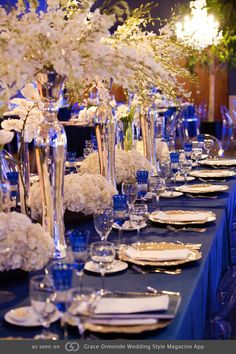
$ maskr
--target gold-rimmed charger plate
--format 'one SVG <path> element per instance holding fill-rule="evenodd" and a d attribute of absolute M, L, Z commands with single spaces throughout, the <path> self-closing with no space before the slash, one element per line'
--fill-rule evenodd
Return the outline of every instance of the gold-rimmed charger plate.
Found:
<path fill-rule="evenodd" d="M 212 222 L 216 220 L 216 214 L 213 212 L 209 211 L 193 210 L 195 211 L 187 210 L 168 210 L 164 213 L 170 216 L 175 215 L 173 216 L 184 215 L 193 215 L 197 213 L 205 214 L 207 217 L 203 220 L 196 220 L 190 221 L 192 220 L 181 221 L 170 219 L 165 219 L 157 218 L 155 215 L 159 212 L 153 212 L 149 214 L 149 220 L 155 223 L 167 224 L 178 225 L 185 225 L 194 224 L 192 225 L 199 224 L 204 224 L 210 222 Z"/>
<path fill-rule="evenodd" d="M 190 172 L 190 175 L 194 177 L 201 178 L 221 178 L 234 177 L 236 174 L 236 172 L 235 172 L 231 170 L 224 170 L 218 169 L 220 170 L 214 169 L 216 170 L 209 170 L 206 169 L 202 170 L 198 170 Z"/>
<path fill-rule="evenodd" d="M 207 159 L 199 161 L 199 164 L 203 165 L 216 166 L 235 166 L 236 164 L 236 159 L 218 158 L 213 158 L 211 159 Z"/>
<path fill-rule="evenodd" d="M 185 259 L 180 260 L 162 261 L 157 261 L 139 260 L 132 258 L 128 257 L 125 253 L 125 248 L 129 247 L 125 245 L 124 245 L 120 248 L 119 253 L 119 258 L 124 261 L 135 264 L 143 266 L 162 266 L 160 267 L 167 266 L 174 266 L 183 264 L 199 260 L 202 257 L 201 252 L 195 249 L 190 248 L 186 245 L 182 244 L 168 243 L 165 242 L 155 243 L 156 242 L 142 243 L 139 242 L 131 245 L 138 250 L 172 250 L 181 249 L 185 248 L 189 250 L 189 254 L 187 258 Z"/>
<path fill-rule="evenodd" d="M 205 194 L 221 192 L 227 191 L 229 189 L 228 185 L 218 184 L 220 185 L 214 184 L 196 184 L 192 185 L 186 185 L 180 186 L 175 188 L 176 191 L 179 191 L 184 193 L 199 194 Z"/>

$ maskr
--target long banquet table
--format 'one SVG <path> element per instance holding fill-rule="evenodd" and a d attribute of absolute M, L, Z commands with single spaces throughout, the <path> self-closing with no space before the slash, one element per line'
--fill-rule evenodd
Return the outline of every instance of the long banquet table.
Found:
<path fill-rule="evenodd" d="M 161 199 L 158 207 L 162 210 L 175 209 L 201 209 L 214 211 L 217 221 L 207 224 L 207 233 L 185 232 L 176 233 L 156 224 L 151 224 L 146 229 L 142 230 L 139 237 L 136 232 L 124 232 L 123 242 L 128 244 L 139 241 L 155 241 L 201 243 L 202 258 L 200 260 L 182 265 L 183 270 L 180 275 L 172 275 L 152 273 L 140 274 L 133 270 L 131 266 L 125 271 L 107 276 L 105 280 L 106 288 L 110 290 L 131 291 L 144 291 L 148 285 L 161 290 L 177 291 L 181 293 L 182 300 L 177 315 L 170 325 L 164 329 L 132 336 L 114 335 L 103 335 L 93 334 L 92 338 L 120 338 L 157 339 L 202 339 L 204 335 L 204 329 L 206 322 L 206 318 L 214 314 L 217 308 L 216 293 L 219 281 L 230 263 L 230 229 L 232 224 L 236 200 L 236 179 L 232 178 L 227 181 L 229 188 L 227 192 L 219 194 L 217 199 L 200 198 L 190 199 L 185 196 L 175 199 Z M 40 332 L 40 328 L 27 328 L 8 324 L 4 319 L 4 314 L 11 308 L 18 307 L 29 304 L 28 291 L 29 277 L 6 282 L 1 284 L 1 289 L 13 291 L 17 297 L 11 302 L 0 305 L 0 338 L 9 336 L 31 338 L 36 334 Z M 82 229 L 89 229 L 91 233 L 91 241 L 99 240 L 91 220 L 65 225 L 68 230 L 78 225 Z M 97 288 L 101 286 L 101 277 L 87 271 L 84 277 L 84 285 Z M 62 336 L 62 332 L 58 321 L 50 327 Z M 118 232 L 113 230 L 108 239 L 115 242 L 118 238 Z M 79 337 L 76 328 L 69 331 L 71 338 Z M 149 212 L 154 210 L 158 205 L 148 201 Z"/>

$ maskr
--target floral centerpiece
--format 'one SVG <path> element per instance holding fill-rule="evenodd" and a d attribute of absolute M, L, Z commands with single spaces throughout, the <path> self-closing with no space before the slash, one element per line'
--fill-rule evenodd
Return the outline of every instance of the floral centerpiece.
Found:
<path fill-rule="evenodd" d="M 0 271 L 19 269 L 29 271 L 42 269 L 47 263 L 52 256 L 54 247 L 53 245 L 53 241 L 49 234 L 45 232 L 40 224 L 33 224 L 29 218 L 26 215 L 15 212 L 9 213 L 0 213 L 0 241 L 4 243 L 9 250 L 0 255 Z"/>
<path fill-rule="evenodd" d="M 125 150 L 118 149 L 116 152 L 115 168 L 116 178 L 117 183 L 120 184 L 125 180 L 132 179 L 136 178 L 136 172 L 139 170 L 146 170 L 151 173 L 153 169 L 151 165 L 147 159 L 139 152 L 135 150 L 123 151 Z M 95 152 L 87 157 L 82 163 L 80 170 L 82 174 L 90 173 L 95 174 L 99 173 L 99 163 L 98 154 Z"/>
<path fill-rule="evenodd" d="M 65 192 L 63 204 L 64 204 L 64 210 L 73 211 L 71 212 L 81 213 L 86 216 L 92 214 L 100 208 L 104 208 L 109 205 L 110 205 L 112 201 L 112 197 L 116 192 L 112 185 L 108 182 L 105 178 L 98 174 L 93 174 L 85 173 L 84 175 L 72 174 L 65 176 Z M 42 212 L 41 193 L 39 184 L 38 182 L 33 184 L 31 188 L 30 199 L 30 203 L 32 212 L 32 216 L 35 220 L 41 218 Z"/>

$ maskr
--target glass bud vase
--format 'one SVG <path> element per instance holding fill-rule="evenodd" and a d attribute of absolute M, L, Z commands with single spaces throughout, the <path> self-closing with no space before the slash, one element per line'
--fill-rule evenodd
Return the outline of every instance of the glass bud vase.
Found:
<path fill-rule="evenodd" d="M 110 106 L 104 102 L 103 102 L 98 105 L 96 112 L 94 120 L 98 149 L 100 174 L 108 180 L 114 187 L 116 189 L 115 164 L 115 148 L 116 126 L 116 118 Z"/>
<path fill-rule="evenodd" d="M 64 187 L 64 180 L 65 166 L 67 143 L 65 131 L 62 125 L 57 118 L 57 105 L 64 79 L 54 71 L 46 71 L 37 74 L 36 79 L 39 92 L 44 105 L 44 115 L 45 119 L 39 127 L 37 133 L 35 140 L 36 148 L 36 159 L 39 176 L 40 186 L 42 197 L 42 220 L 45 230 L 49 232 L 54 241 L 54 259 L 60 259 L 66 257 L 66 248 L 64 222 L 64 211 L 63 207 Z"/>

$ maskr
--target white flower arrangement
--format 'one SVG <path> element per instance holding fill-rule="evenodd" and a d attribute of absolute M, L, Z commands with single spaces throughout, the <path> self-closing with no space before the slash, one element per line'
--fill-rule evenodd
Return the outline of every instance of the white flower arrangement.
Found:
<path fill-rule="evenodd" d="M 15 212 L 9 213 L 0 213 L 0 241 L 10 250 L 0 254 L 0 271 L 19 269 L 29 271 L 42 269 L 53 255 L 54 247 L 53 240 L 48 233 L 45 232 L 40 224 L 33 224 L 31 220 L 26 215 Z"/>
<path fill-rule="evenodd" d="M 4 145 L 10 143 L 12 140 L 14 136 L 14 133 L 8 131 L 0 130 L 0 152 L 2 147 L 3 148 Z"/>
<path fill-rule="evenodd" d="M 125 151 L 121 149 L 116 150 L 115 164 L 116 182 L 120 185 L 124 180 L 131 179 L 135 179 L 137 170 L 146 170 L 152 173 L 153 169 L 150 163 L 139 151 L 133 150 Z M 99 163 L 98 154 L 95 152 L 87 157 L 82 163 L 80 170 L 82 175 L 87 173 L 98 174 L 99 172 Z"/>
<path fill-rule="evenodd" d="M 112 196 L 117 192 L 113 187 L 105 178 L 98 174 L 89 174 L 87 173 L 83 175 L 73 174 L 65 175 L 64 200 L 63 202 L 64 206 L 64 210 L 68 210 L 74 212 L 81 213 L 85 215 L 91 215 L 100 208 L 104 208 L 112 204 Z M 30 203 L 32 215 L 33 219 L 38 219 L 42 214 L 42 203 L 40 187 L 38 182 L 35 182 L 31 188 L 30 199 Z"/>
<path fill-rule="evenodd" d="M 1 126 L 4 130 L 18 132 L 24 135 L 24 142 L 31 142 L 34 138 L 36 134 L 38 126 L 44 118 L 41 110 L 40 109 L 41 103 L 38 91 L 34 86 L 34 85 L 30 83 L 25 86 L 21 91 L 24 98 L 15 98 L 10 101 L 11 104 L 16 106 L 12 111 L 3 113 L 5 117 L 9 116 L 18 116 L 19 119 L 10 118 L 4 120 L 1 124 Z"/>

